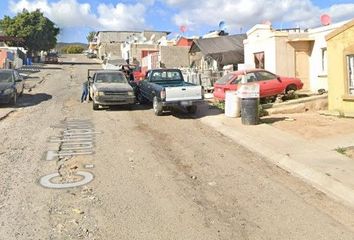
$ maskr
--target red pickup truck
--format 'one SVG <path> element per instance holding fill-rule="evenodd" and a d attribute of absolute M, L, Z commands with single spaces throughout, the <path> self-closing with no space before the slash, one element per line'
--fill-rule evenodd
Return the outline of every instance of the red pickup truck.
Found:
<path fill-rule="evenodd" d="M 246 84 L 255 83 L 259 83 L 260 87 L 260 97 L 263 98 L 274 96 L 285 93 L 302 89 L 303 85 L 300 79 L 296 78 L 286 77 L 279 76 L 268 71 L 261 69 L 256 69 L 252 70 L 246 70 L 231 72 L 227 74 L 217 81 L 214 85 L 214 97 L 216 100 L 223 101 L 225 100 L 225 95 L 226 91 L 236 91 L 240 86 L 243 77 L 245 78 Z"/>

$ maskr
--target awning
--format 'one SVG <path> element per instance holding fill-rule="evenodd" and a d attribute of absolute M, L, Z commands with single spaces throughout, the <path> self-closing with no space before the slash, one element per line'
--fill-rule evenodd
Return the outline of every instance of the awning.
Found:
<path fill-rule="evenodd" d="M 208 57 L 208 56 L 212 58 L 222 65 L 234 64 L 243 63 L 244 61 L 244 49 L 243 40 L 247 38 L 245 34 L 237 34 L 239 35 L 223 36 L 213 38 L 199 39 L 194 40 L 189 53 L 202 52 L 204 56 Z"/>

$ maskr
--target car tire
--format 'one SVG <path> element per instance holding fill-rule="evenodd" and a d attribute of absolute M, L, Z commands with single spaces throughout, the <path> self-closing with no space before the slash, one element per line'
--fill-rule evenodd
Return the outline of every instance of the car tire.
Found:
<path fill-rule="evenodd" d="M 99 105 L 97 104 L 93 101 L 93 109 L 94 111 L 99 110 Z"/>
<path fill-rule="evenodd" d="M 187 106 L 186 109 L 189 114 L 195 114 L 197 111 L 197 106 L 195 105 L 191 105 L 193 106 Z"/>
<path fill-rule="evenodd" d="M 162 115 L 163 111 L 163 107 L 161 103 L 157 98 L 156 95 L 153 99 L 153 110 L 155 115 L 158 116 Z"/>
<path fill-rule="evenodd" d="M 296 85 L 290 85 L 286 87 L 285 92 L 287 94 L 291 92 L 291 91 L 295 92 L 297 89 Z"/>

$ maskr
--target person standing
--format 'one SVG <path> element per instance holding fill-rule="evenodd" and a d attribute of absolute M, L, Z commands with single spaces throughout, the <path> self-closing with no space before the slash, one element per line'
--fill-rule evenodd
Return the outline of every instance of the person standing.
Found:
<path fill-rule="evenodd" d="M 88 88 L 88 81 L 86 81 L 83 83 L 82 90 L 81 103 L 82 103 L 87 100 L 88 92 L 89 91 Z"/>

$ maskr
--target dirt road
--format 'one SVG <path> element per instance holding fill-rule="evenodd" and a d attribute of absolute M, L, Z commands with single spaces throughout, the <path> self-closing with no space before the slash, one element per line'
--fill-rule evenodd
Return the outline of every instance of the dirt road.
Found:
<path fill-rule="evenodd" d="M 311 187 L 200 123 L 198 119 L 181 112 L 156 117 L 148 106 L 135 105 L 132 109 L 122 107 L 93 112 L 91 103 L 80 103 L 81 85 L 85 79 L 88 68 L 98 68 L 94 61 L 76 55 L 63 58 L 64 64 L 41 70 L 46 77 L 44 81 L 21 99 L 17 111 L 0 121 L 0 221 L 0 239 L 8 240 L 17 239 L 125 239 L 182 239 L 347 239 L 354 239 L 354 225 L 353 210 L 333 201 Z M 69 135 L 87 149 L 79 151 L 81 155 L 67 156 L 74 144 L 58 141 Z M 67 189 L 68 184 L 83 183 L 86 179 L 87 184 Z M 76 132 L 75 136 L 68 134 Z"/>

